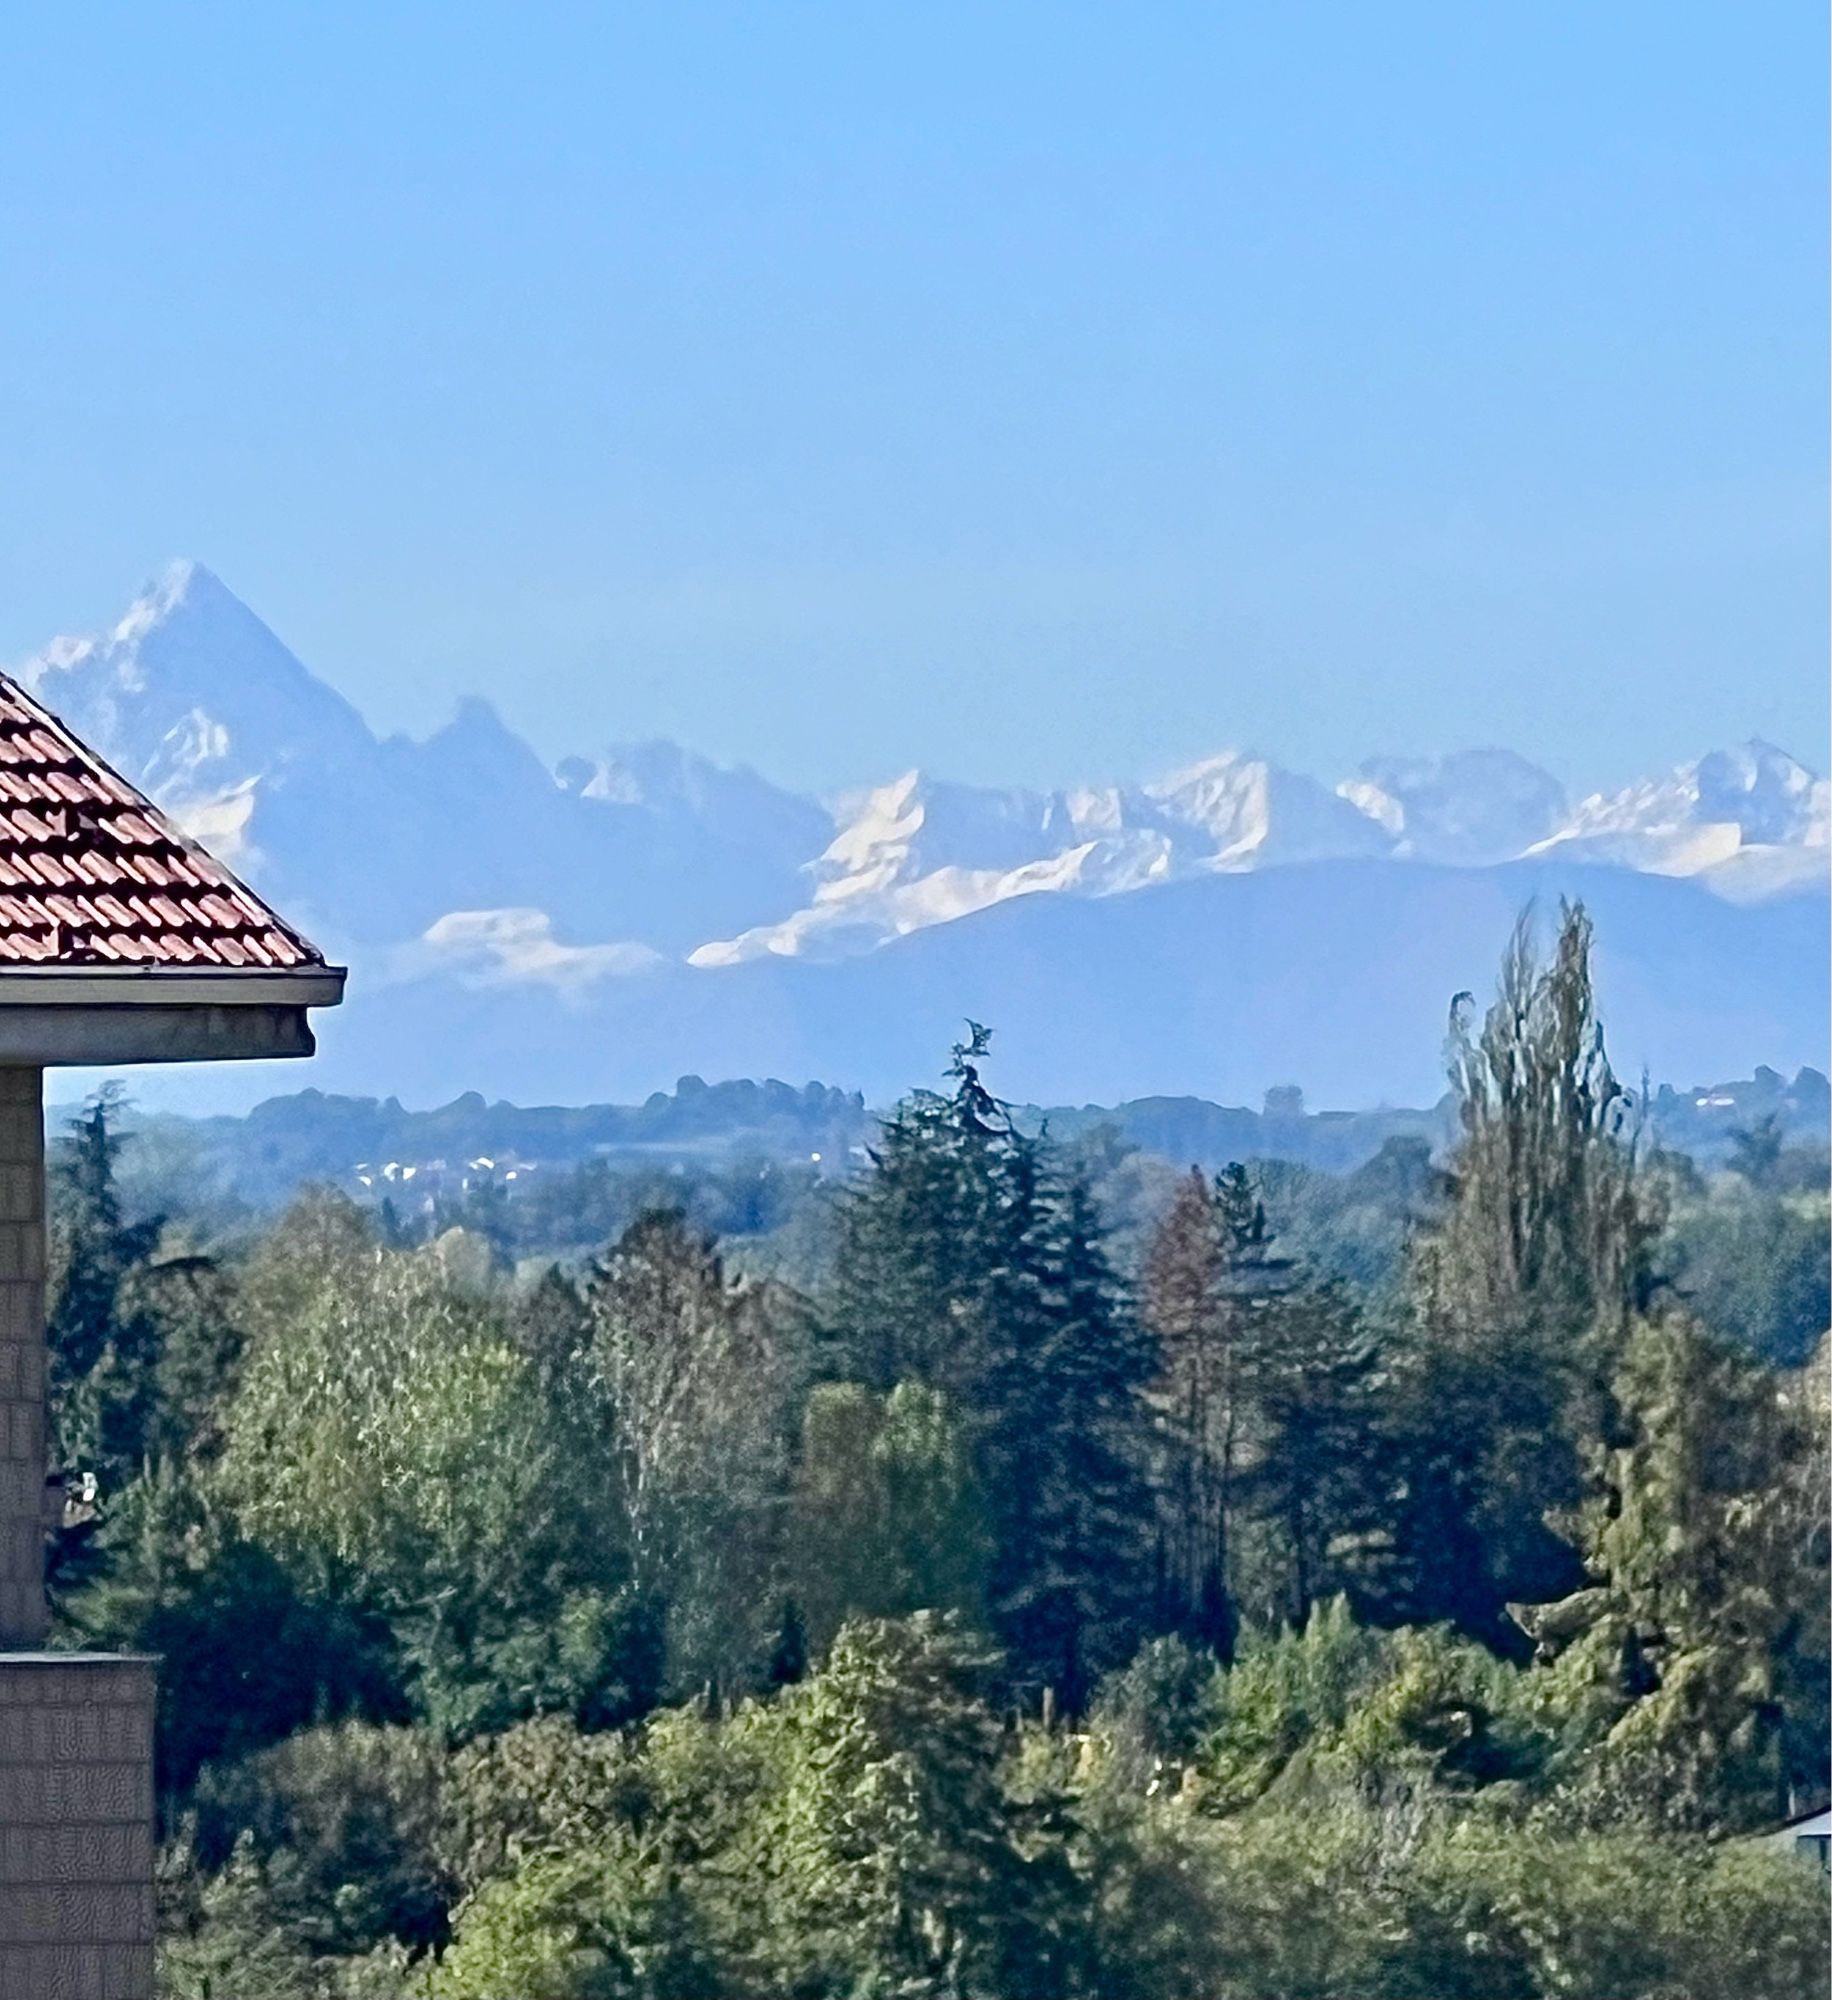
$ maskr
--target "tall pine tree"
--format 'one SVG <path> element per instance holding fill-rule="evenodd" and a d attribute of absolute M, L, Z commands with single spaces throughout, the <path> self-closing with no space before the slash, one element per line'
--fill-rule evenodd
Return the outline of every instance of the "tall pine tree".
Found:
<path fill-rule="evenodd" d="M 1132 1642 L 1139 1570 L 1141 1388 L 1152 1369 L 1102 1249 L 1092 1202 L 1084 1187 L 1057 1185 L 1050 1148 L 1022 1133 L 982 1077 L 989 1033 L 974 1023 L 954 1052 L 948 1096 L 920 1093 L 898 1108 L 844 1217 L 835 1335 L 841 1367 L 882 1390 L 908 1380 L 943 1392 L 959 1422 L 985 1496 L 993 1541 L 989 1615 L 1017 1685 L 1052 1689 L 1063 1704 L 1079 1705 L 1096 1674 Z"/>
<path fill-rule="evenodd" d="M 1150 1619 L 1147 1573 L 1149 1492 L 1146 1480 L 1144 1392 L 1156 1369 L 1152 1342 L 1130 1310 L 1102 1247 L 1100 1219 L 1085 1181 L 1036 1185 L 1041 1165 L 1033 1150 L 1019 1167 L 1019 1182 L 1029 1184 L 1030 1219 L 1021 1251 L 1031 1269 L 1026 1311 L 1006 1324 L 1008 1343 L 994 1382 L 986 1445 L 989 1483 L 1002 1533 L 993 1589 L 995 1623 L 1019 1671 L 1030 1684 L 1047 1687 L 1064 1707 L 1078 1713 L 1100 1675 L 1128 1659 Z"/>

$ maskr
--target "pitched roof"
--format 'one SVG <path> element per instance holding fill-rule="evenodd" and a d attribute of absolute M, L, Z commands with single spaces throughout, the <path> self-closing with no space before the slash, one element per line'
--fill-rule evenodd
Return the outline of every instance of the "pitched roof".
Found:
<path fill-rule="evenodd" d="M 0 674 L 0 971 L 87 968 L 285 971 L 323 967 L 322 955 L 72 734 L 14 681 Z"/>

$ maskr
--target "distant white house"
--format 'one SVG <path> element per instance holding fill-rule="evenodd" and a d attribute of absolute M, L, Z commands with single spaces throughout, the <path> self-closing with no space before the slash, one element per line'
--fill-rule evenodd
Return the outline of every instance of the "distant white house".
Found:
<path fill-rule="evenodd" d="M 1832 1871 L 1832 1810 L 1823 1810 L 1793 1821 L 1766 1837 L 1768 1844 L 1779 1849 L 1783 1848 L 1805 1859 L 1814 1861 L 1824 1870 Z"/>

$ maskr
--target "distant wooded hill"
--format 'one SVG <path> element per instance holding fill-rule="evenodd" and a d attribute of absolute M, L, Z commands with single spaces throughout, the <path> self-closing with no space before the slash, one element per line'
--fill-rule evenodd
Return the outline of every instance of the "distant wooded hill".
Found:
<path fill-rule="evenodd" d="M 311 1090 L 265 1100 L 246 1115 L 190 1118 L 168 1113 L 127 1115 L 143 1166 L 260 1209 L 278 1204 L 307 1182 L 328 1182 L 358 1196 L 417 1199 L 488 1181 L 505 1187 L 592 1159 L 669 1170 L 769 1161 L 841 1176 L 861 1164 L 877 1130 L 877 1115 L 861 1094 L 817 1083 L 741 1080 L 709 1084 L 691 1075 L 640 1104 L 524 1107 L 468 1093 L 432 1110 L 408 1110 L 396 1100 L 337 1096 Z M 1262 1110 L 1216 1104 L 1198 1097 L 1147 1097 L 1107 1106 L 1022 1107 L 1020 1123 L 1067 1141 L 1084 1140 L 1105 1126 L 1127 1144 L 1179 1164 L 1217 1168 L 1230 1160 L 1284 1160 L 1331 1172 L 1352 1171 L 1396 1137 L 1422 1137 L 1436 1150 L 1452 1137 L 1451 1103 L 1345 1112 L 1307 1109 L 1296 1086 L 1270 1092 Z M 1662 1086 L 1649 1098 L 1652 1142 L 1710 1162 L 1726 1154 L 1734 1134 L 1771 1118 L 1788 1143 L 1823 1144 L 1832 1114 L 1832 1092 L 1823 1073 L 1803 1067 L 1792 1079 L 1760 1066 L 1753 1077 L 1686 1089 Z"/>

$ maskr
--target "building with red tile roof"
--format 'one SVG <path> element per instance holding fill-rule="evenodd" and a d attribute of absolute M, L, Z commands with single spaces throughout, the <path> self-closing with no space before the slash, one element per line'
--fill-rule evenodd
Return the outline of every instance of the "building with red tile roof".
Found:
<path fill-rule="evenodd" d="M 323 963 L 322 955 L 78 740 L 18 685 L 0 674 L 0 964 L 135 965 L 294 968 Z"/>
<path fill-rule="evenodd" d="M 55 1062 L 174 1060 L 219 1056 L 309 1054 L 313 1045 L 304 1010 L 340 999 L 344 973 L 14 682 L 0 674 L 0 1060 Z M 130 1023 L 116 1012 L 98 1021 L 80 1019 L 69 1010 L 132 1010 L 149 1018 Z M 33 1019 L 53 1007 L 63 1019 Z"/>
<path fill-rule="evenodd" d="M 48 1468 L 43 1070 L 53 1065 L 310 1055 L 309 1009 L 338 1002 L 345 975 L 16 684 L 0 675 L 0 1792 L 8 1844 L 0 1881 L 0 1995 L 87 1991 L 150 1996 L 154 1980 L 154 1660 L 43 1649 L 48 1627 L 44 1574 L 46 1528 L 61 1519 L 61 1481 Z"/>

